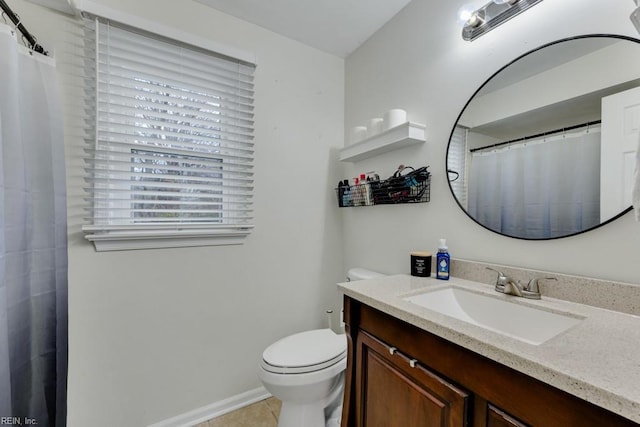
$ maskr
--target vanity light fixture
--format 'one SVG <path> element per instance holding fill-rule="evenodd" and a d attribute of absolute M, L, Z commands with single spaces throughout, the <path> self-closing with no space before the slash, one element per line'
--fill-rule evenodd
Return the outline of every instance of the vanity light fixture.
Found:
<path fill-rule="evenodd" d="M 462 30 L 462 36 L 464 40 L 471 41 L 505 22 L 543 0 L 493 0 L 471 13 Z"/>

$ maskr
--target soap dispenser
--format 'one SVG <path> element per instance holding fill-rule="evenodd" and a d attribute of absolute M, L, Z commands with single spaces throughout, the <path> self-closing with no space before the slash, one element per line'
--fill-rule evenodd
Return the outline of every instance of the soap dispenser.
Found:
<path fill-rule="evenodd" d="M 450 257 L 446 243 L 446 239 L 441 238 L 436 259 L 436 278 L 442 280 L 449 280 L 450 264 Z"/>

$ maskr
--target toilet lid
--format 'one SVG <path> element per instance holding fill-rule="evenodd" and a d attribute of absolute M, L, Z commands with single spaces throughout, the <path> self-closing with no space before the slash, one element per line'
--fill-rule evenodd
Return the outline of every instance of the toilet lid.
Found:
<path fill-rule="evenodd" d="M 347 343 L 345 335 L 338 335 L 329 329 L 319 329 L 295 334 L 284 338 L 270 345 L 263 353 L 263 366 L 267 370 L 274 372 L 291 373 L 311 372 L 334 364 L 346 357 Z"/>

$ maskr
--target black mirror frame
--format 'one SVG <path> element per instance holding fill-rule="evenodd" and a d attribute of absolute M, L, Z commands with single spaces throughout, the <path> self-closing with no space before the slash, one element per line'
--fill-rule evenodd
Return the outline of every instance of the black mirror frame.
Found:
<path fill-rule="evenodd" d="M 581 39 L 599 37 L 613 38 L 635 42 L 640 45 L 640 40 L 629 36 L 610 34 L 586 34 L 557 40 L 540 46 L 525 53 L 519 56 L 499 69 L 486 80 L 471 96 L 462 109 L 457 118 L 451 131 L 447 146 L 445 157 L 445 170 L 449 171 L 448 162 L 450 144 L 457 125 L 468 106 L 478 93 L 495 77 L 505 69 L 521 59 L 542 49 L 561 43 Z M 477 224 L 486 229 L 501 236 L 522 240 L 535 241 L 540 241 L 553 240 L 575 236 L 594 230 L 614 221 L 633 210 L 632 205 L 617 215 L 595 226 L 578 232 L 560 236 L 544 238 L 530 238 L 510 235 L 501 233 L 486 226 L 471 216 L 465 208 L 460 203 L 454 192 L 450 181 L 448 178 L 447 182 L 452 196 L 462 211 Z"/>

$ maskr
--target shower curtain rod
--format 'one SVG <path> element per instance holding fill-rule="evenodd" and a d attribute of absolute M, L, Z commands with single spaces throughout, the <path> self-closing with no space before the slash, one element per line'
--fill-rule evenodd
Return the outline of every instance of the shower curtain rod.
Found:
<path fill-rule="evenodd" d="M 0 0 L 0 6 L 2 9 L 4 14 L 6 14 L 12 22 L 21 33 L 24 38 L 29 45 L 30 49 L 39 53 L 46 56 L 48 53 L 42 46 L 37 43 L 37 39 L 27 30 L 25 26 L 21 23 L 20 18 L 10 7 L 4 0 Z"/>
<path fill-rule="evenodd" d="M 601 124 L 601 120 L 594 121 L 588 122 L 585 123 L 563 128 L 523 137 L 495 144 L 469 150 L 472 153 L 478 151 L 484 150 L 514 143 L 542 137 L 558 133 L 598 124 Z"/>

